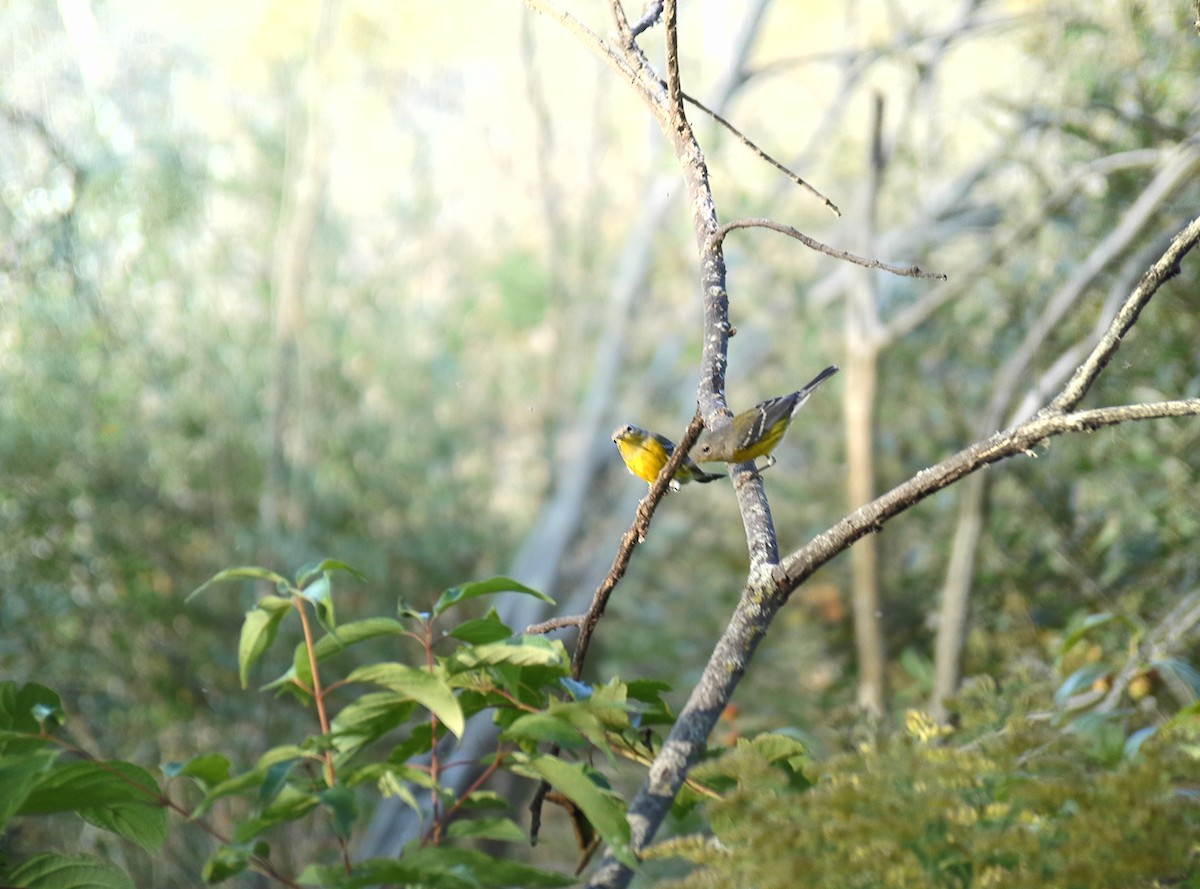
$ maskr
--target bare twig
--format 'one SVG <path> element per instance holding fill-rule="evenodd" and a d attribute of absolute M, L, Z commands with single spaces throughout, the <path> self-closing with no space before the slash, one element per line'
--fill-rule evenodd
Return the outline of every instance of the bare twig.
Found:
<path fill-rule="evenodd" d="M 685 92 L 682 95 L 685 100 L 707 114 L 761 159 L 781 172 L 791 181 L 817 198 L 839 218 L 842 214 L 839 207 L 824 194 L 762 149 L 728 120 L 718 113 Z"/>
<path fill-rule="evenodd" d="M 1178 274 L 1180 261 L 1200 239 L 1200 217 L 1190 223 L 1174 240 L 1166 252 L 1145 274 L 1130 298 L 1123 306 L 1097 346 L 1060 393 L 1045 410 L 1050 411 L 1068 410 L 1077 405 L 1115 353 L 1123 337 L 1131 328 L 1147 303 L 1163 283 Z"/>
<path fill-rule="evenodd" d="M 884 332 L 887 342 L 902 339 L 922 324 L 935 312 L 947 303 L 958 298 L 976 285 L 979 277 L 986 270 L 995 267 L 1015 246 L 1027 241 L 1045 222 L 1048 217 L 1060 209 L 1089 182 L 1099 177 L 1153 165 L 1161 160 L 1166 152 L 1156 149 L 1140 149 L 1107 156 L 1078 168 L 1046 199 L 1006 236 L 989 239 L 990 249 L 968 268 L 955 275 L 953 279 L 936 287 L 895 315 L 888 323 Z M 969 179 L 976 181 L 977 175 L 993 162 L 989 159 L 988 163 L 978 166 Z"/>
<path fill-rule="evenodd" d="M 765 228 L 784 234 L 825 255 L 870 269 L 879 269 L 898 276 L 939 280 L 947 280 L 944 274 L 923 271 L 917 266 L 902 266 L 883 262 L 879 260 L 863 257 L 829 246 L 814 239 L 793 227 L 767 218 L 746 218 L 732 221 L 721 226 L 710 236 L 715 249 L 720 249 L 725 236 L 733 230 L 748 228 Z"/>
<path fill-rule="evenodd" d="M 645 541 L 651 520 L 658 505 L 669 489 L 671 481 L 704 427 L 700 417 L 696 415 L 692 420 L 676 448 L 647 494 L 639 504 L 633 523 L 623 537 L 609 573 L 597 588 L 588 611 L 579 621 L 579 635 L 572 658 L 572 676 L 577 679 L 581 676 L 591 637 L 604 611 L 613 590 L 624 575 L 636 546 Z"/>

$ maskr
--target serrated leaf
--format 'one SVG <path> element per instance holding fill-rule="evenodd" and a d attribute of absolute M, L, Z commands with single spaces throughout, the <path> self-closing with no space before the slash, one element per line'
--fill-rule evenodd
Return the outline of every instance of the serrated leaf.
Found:
<path fill-rule="evenodd" d="M 439 677 L 427 671 L 397 663 L 383 663 L 364 666 L 353 671 L 347 678 L 346 682 L 369 682 L 409 696 L 436 715 L 443 725 L 457 737 L 461 737 L 465 721 L 461 707 L 451 688 Z"/>
<path fill-rule="evenodd" d="M 90 807 L 80 807 L 76 812 L 83 820 L 132 842 L 151 854 L 161 849 L 167 837 L 168 829 L 167 810 L 160 805 L 147 805 L 138 803 Z"/>
<path fill-rule="evenodd" d="M 241 629 L 238 648 L 238 668 L 240 685 L 245 690 L 248 686 L 248 676 L 250 668 L 270 646 L 276 637 L 279 626 L 286 612 L 281 610 L 268 610 L 256 606 L 246 612 Z"/>
<path fill-rule="evenodd" d="M 544 779 L 578 806 L 607 843 L 615 856 L 630 867 L 637 865 L 629 845 L 631 834 L 623 803 L 615 793 L 597 783 L 598 776 L 581 764 L 568 763 L 556 757 L 545 755 L 530 758 L 513 769 Z"/>
<path fill-rule="evenodd" d="M 506 592 L 513 592 L 531 596 L 549 604 L 554 604 L 554 600 L 548 596 L 507 577 L 499 576 L 485 581 L 470 582 L 446 590 L 438 599 L 433 608 L 433 615 L 438 616 L 448 609 L 480 596 Z"/>
<path fill-rule="evenodd" d="M 332 721 L 331 730 L 335 749 L 340 753 L 346 754 L 353 753 L 398 727 L 408 720 L 417 705 L 413 699 L 406 695 L 389 691 L 364 694 L 341 710 Z"/>
<path fill-rule="evenodd" d="M 133 764 L 116 761 L 109 762 L 78 761 L 55 767 L 46 773 L 26 799 L 20 810 L 20 814 L 37 815 L 103 806 L 140 805 L 158 806 L 161 793 L 155 780 L 148 772 Z"/>
<path fill-rule="evenodd" d="M 748 742 L 755 751 L 769 762 L 793 761 L 798 757 L 805 760 L 809 758 L 809 753 L 804 744 L 797 740 L 777 733 L 767 733 L 756 736 Z"/>
<path fill-rule="evenodd" d="M 256 566 L 243 566 L 222 571 L 212 577 L 186 597 L 185 602 L 189 602 L 211 586 L 221 582 L 243 579 L 264 581 L 272 583 L 279 590 L 288 589 L 290 585 L 287 579 L 276 573 L 264 568 Z"/>
<path fill-rule="evenodd" d="M 54 853 L 41 853 L 29 858 L 6 877 L 6 883 L 24 889 L 135 889 L 132 879 L 112 862 L 98 856 L 79 854 L 65 855 Z"/>
<path fill-rule="evenodd" d="M 569 663 L 564 647 L 559 640 L 551 640 L 541 636 L 522 636 L 510 640 L 471 647 L 456 652 L 452 659 L 459 669 L 472 669 L 484 665 L 493 666 L 507 664 L 518 666 L 543 666 L 566 667 Z"/>

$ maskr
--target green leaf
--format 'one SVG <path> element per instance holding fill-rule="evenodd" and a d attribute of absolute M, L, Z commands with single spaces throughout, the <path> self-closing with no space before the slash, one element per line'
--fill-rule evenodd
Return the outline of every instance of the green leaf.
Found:
<path fill-rule="evenodd" d="M 1146 726 L 1132 733 L 1125 741 L 1123 752 L 1125 758 L 1131 758 L 1136 756 L 1144 742 L 1155 734 L 1158 730 L 1156 726 Z"/>
<path fill-rule="evenodd" d="M 54 750 L 38 750 L 0 756 L 0 833 L 24 804 L 33 789 L 56 761 L 59 754 Z"/>
<path fill-rule="evenodd" d="M 22 750 L 36 750 L 44 746 L 44 741 L 37 738 L 24 738 L 20 735 L 38 735 L 52 730 L 66 721 L 59 696 L 51 689 L 36 683 L 28 683 L 19 688 L 13 681 L 0 682 L 0 729 L 15 733 L 6 736 L 0 746 L 0 750 L 15 752 Z"/>
<path fill-rule="evenodd" d="M 568 749 L 580 748 L 588 745 L 588 741 L 571 721 L 561 714 L 544 712 L 526 714 L 518 718 L 502 732 L 502 739 L 512 741 L 532 741 L 538 743 L 552 743 Z"/>
<path fill-rule="evenodd" d="M 757 736 L 748 742 L 753 749 L 771 763 L 785 762 L 794 768 L 801 767 L 811 761 L 808 749 L 801 741 L 778 733 L 766 733 Z"/>
<path fill-rule="evenodd" d="M 529 889 L 552 889 L 576 884 L 575 878 L 504 859 L 494 858 L 476 850 L 441 847 L 409 847 L 399 859 L 371 859 L 358 863 L 347 880 L 344 870 L 335 866 L 314 866 L 305 869 L 300 878 L 303 885 L 335 886 L 339 889 L 360 889 L 381 884 L 419 885 L 436 889 L 478 889 L 482 887 L 525 887 Z"/>
<path fill-rule="evenodd" d="M 467 621 L 450 630 L 448 635 L 472 645 L 477 645 L 496 642 L 513 637 L 515 633 L 499 617 L 494 608 L 486 617 Z"/>
<path fill-rule="evenodd" d="M 168 835 L 168 822 L 166 809 L 158 805 L 148 805 L 137 803 L 80 808 L 77 815 L 95 826 L 111 832 L 138 845 L 151 855 L 161 849 Z"/>
<path fill-rule="evenodd" d="M 256 606 L 246 612 L 242 625 L 238 648 L 238 665 L 240 685 L 244 689 L 248 688 L 248 674 L 251 667 L 269 647 L 275 638 L 285 611 L 274 609 L 266 609 Z"/>
<path fill-rule="evenodd" d="M 78 854 L 64 855 L 53 853 L 40 853 L 28 859 L 6 877 L 6 884 L 24 889 L 135 889 L 132 879 L 112 862 L 98 856 Z"/>
<path fill-rule="evenodd" d="M 255 566 L 243 566 L 222 571 L 215 575 L 190 594 L 185 601 L 189 602 L 212 585 L 231 580 L 244 579 L 264 581 L 272 583 L 279 590 L 286 590 L 291 587 L 287 579 L 278 574 L 267 569 Z"/>
<path fill-rule="evenodd" d="M 562 668 L 570 665 L 562 641 L 548 639 L 542 636 L 522 636 L 510 640 L 471 647 L 456 652 L 452 658 L 456 669 L 473 669 L 482 665 L 553 666 Z"/>
<path fill-rule="evenodd" d="M 86 821 L 138 845 L 151 854 L 156 853 L 167 840 L 167 812 L 157 800 L 147 798 L 135 789 L 136 797 L 130 802 L 91 806 L 79 805 L 76 811 L 77 815 Z M 141 786 L 146 787 L 157 784 L 149 772 L 130 763 L 114 762 L 108 763 L 109 767 Z"/>
<path fill-rule="evenodd" d="M 336 629 L 335 613 L 332 595 L 332 582 L 329 574 L 325 573 L 305 587 L 300 593 L 301 597 L 310 602 L 315 606 L 317 618 L 326 631 L 332 634 Z"/>
<path fill-rule="evenodd" d="M 582 764 L 571 764 L 553 756 L 543 755 L 530 758 L 522 764 L 514 766 L 514 770 L 544 779 L 578 806 L 607 843 L 617 858 L 631 867 L 636 866 L 636 860 L 629 846 L 630 830 L 623 803 L 615 793 L 597 783 L 600 776 Z"/>
<path fill-rule="evenodd" d="M 1085 666 L 1076 671 L 1063 682 L 1055 692 L 1054 699 L 1056 706 L 1063 707 L 1068 703 L 1072 696 L 1081 691 L 1090 688 L 1096 680 L 1106 675 L 1111 669 L 1104 663 L 1093 663 Z"/>
<path fill-rule="evenodd" d="M 207 791 L 204 799 L 192 814 L 194 818 L 203 817 L 217 800 L 231 795 L 262 787 L 266 772 L 266 768 L 256 768 L 221 782 Z"/>
<path fill-rule="evenodd" d="M 528 838 L 524 831 L 511 819 L 504 817 L 486 817 L 472 820 L 460 820 L 452 822 L 447 829 L 447 837 L 460 839 L 467 838 L 519 843 L 527 842 Z"/>
<path fill-rule="evenodd" d="M 1136 632 L 1141 629 L 1137 623 L 1128 616 L 1105 612 L 1087 615 L 1074 625 L 1064 637 L 1059 647 L 1058 663 L 1060 667 L 1063 658 L 1071 649 L 1090 634 L 1093 630 L 1111 623 L 1121 624 Z"/>
<path fill-rule="evenodd" d="M 410 697 L 432 712 L 455 736 L 461 737 L 465 720 L 461 707 L 451 688 L 439 677 L 427 671 L 397 663 L 379 663 L 358 668 L 347 677 L 346 682 L 367 682 L 379 685 Z"/>
<path fill-rule="evenodd" d="M 158 806 L 161 793 L 155 779 L 143 769 L 130 763 L 81 761 L 59 766 L 48 772 L 28 796 L 20 810 L 20 814 L 36 815 L 67 811 L 76 812 L 96 807 L 129 805 Z"/>
<path fill-rule="evenodd" d="M 336 634 L 325 635 L 317 641 L 314 647 L 317 663 L 321 662 L 357 643 L 382 636 L 402 635 L 407 632 L 403 624 L 395 619 L 378 617 L 354 622 L 338 628 Z M 293 668 L 266 687 L 277 687 L 294 678 L 308 686 L 312 685 L 312 671 L 306 645 L 300 641 L 293 652 Z"/>
<path fill-rule="evenodd" d="M 239 843 L 247 842 L 264 831 L 283 823 L 298 820 L 320 805 L 320 799 L 316 794 L 301 790 L 291 785 L 283 785 L 273 797 L 270 804 L 253 817 L 241 820 L 237 825 L 234 832 L 234 840 Z"/>
<path fill-rule="evenodd" d="M 310 563 L 301 567 L 297 573 L 296 584 L 298 588 L 303 589 L 318 577 L 329 572 L 337 570 L 347 572 L 360 581 L 366 581 L 365 575 L 353 567 L 341 561 L 332 559 L 326 559 L 316 563 Z"/>
<path fill-rule="evenodd" d="M 202 870 L 202 877 L 206 883 L 212 884 L 224 881 L 246 870 L 254 856 L 266 857 L 268 849 L 264 842 L 260 841 L 253 844 L 246 843 L 225 845 L 217 849 L 205 864 Z"/>
<path fill-rule="evenodd" d="M 439 597 L 433 608 L 433 615 L 437 616 L 454 606 L 481 596 L 505 592 L 513 592 L 531 596 L 553 605 L 555 600 L 508 577 L 499 576 L 485 581 L 471 582 L 448 589 Z"/>
<path fill-rule="evenodd" d="M 358 817 L 357 799 L 353 790 L 344 786 L 336 786 L 322 791 L 319 796 L 321 804 L 330 810 L 335 835 L 344 840 L 348 840 Z"/>
<path fill-rule="evenodd" d="M 277 765 L 300 760 L 313 760 L 314 756 L 311 750 L 299 745 L 291 744 L 285 744 L 269 749 L 261 754 L 255 765 L 256 770 L 266 771 Z"/>
<path fill-rule="evenodd" d="M 409 696 L 390 691 L 364 694 L 341 710 L 332 721 L 331 732 L 335 749 L 341 754 L 352 754 L 406 722 L 418 704 Z"/>
<path fill-rule="evenodd" d="M 1181 683 L 1185 686 L 1194 699 L 1200 698 L 1200 673 L 1188 661 L 1173 657 L 1152 661 L 1151 666 L 1163 672 L 1169 672 Z"/>
<path fill-rule="evenodd" d="M 231 767 L 230 759 L 221 754 L 204 754 L 193 758 L 183 763 L 168 763 L 163 766 L 164 773 L 168 778 L 181 777 L 191 777 L 201 789 L 206 790 L 229 778 Z"/>
<path fill-rule="evenodd" d="M 287 781 L 298 760 L 293 758 L 286 758 L 265 767 L 264 778 L 260 787 L 257 804 L 260 808 L 270 805 L 275 798 L 287 785 Z"/>

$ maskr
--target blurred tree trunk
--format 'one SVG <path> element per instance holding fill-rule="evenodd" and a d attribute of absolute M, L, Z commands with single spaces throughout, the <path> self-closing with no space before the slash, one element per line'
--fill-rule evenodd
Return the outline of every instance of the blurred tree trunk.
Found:
<path fill-rule="evenodd" d="M 876 496 L 874 470 L 874 421 L 878 354 L 880 346 L 880 326 L 877 308 L 875 272 L 859 268 L 846 299 L 845 422 L 847 449 L 847 492 L 850 511 L 870 501 Z M 858 668 L 857 705 L 875 718 L 883 713 L 885 658 L 880 605 L 877 538 L 870 534 L 851 547 L 853 615 Z M 863 255 L 872 256 L 879 188 L 884 168 L 881 131 L 883 112 L 883 98 L 877 94 L 874 101 L 868 181 L 865 185 L 860 242 Z"/>
<path fill-rule="evenodd" d="M 339 0 L 322 0 L 314 32 L 310 55 L 301 82 L 302 106 L 294 110 L 289 121 L 279 219 L 273 247 L 270 282 L 274 306 L 272 332 L 272 369 L 267 391 L 267 448 L 259 514 L 262 537 L 269 549 L 277 550 L 283 533 L 303 527 L 306 512 L 304 495 L 297 488 L 296 469 L 308 463 L 309 451 L 303 407 L 301 345 L 305 323 L 305 282 L 309 275 L 313 241 L 323 201 L 328 169 L 329 140 L 323 115 L 328 83 L 328 60 L 336 29 Z"/>

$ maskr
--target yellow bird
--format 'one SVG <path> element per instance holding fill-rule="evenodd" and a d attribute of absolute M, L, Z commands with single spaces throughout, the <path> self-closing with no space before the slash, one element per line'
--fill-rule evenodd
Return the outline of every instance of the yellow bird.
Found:
<path fill-rule="evenodd" d="M 819 385 L 840 370 L 835 366 L 828 366 L 802 388 L 790 394 L 766 400 L 735 416 L 729 424 L 715 433 L 708 433 L 701 438 L 693 452 L 701 462 L 716 461 L 735 463 L 750 461 L 765 455 L 768 459 L 763 469 L 773 464 L 776 458 L 770 453 L 782 439 L 793 418 Z"/>
<path fill-rule="evenodd" d="M 675 450 L 675 444 L 667 438 L 659 434 L 650 432 L 632 424 L 626 424 L 614 431 L 612 437 L 625 464 L 631 473 L 652 485 Z M 682 484 L 692 481 L 707 483 L 725 476 L 705 472 L 688 456 L 680 466 L 671 482 L 671 488 L 677 491 Z"/>

